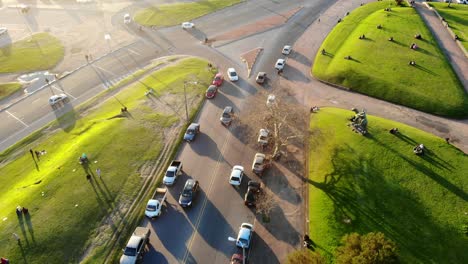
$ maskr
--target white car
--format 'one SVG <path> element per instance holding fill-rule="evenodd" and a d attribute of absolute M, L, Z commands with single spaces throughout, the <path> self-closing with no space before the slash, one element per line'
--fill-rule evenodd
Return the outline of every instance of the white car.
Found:
<path fill-rule="evenodd" d="M 239 247 L 244 248 L 246 249 L 250 247 L 251 240 L 254 232 L 253 225 L 248 223 L 242 223 L 240 228 L 239 231 L 238 236 L 236 240 L 236 245 Z"/>
<path fill-rule="evenodd" d="M 195 24 L 190 22 L 183 22 L 181 25 L 182 29 L 190 29 L 195 27 Z"/>
<path fill-rule="evenodd" d="M 58 103 L 62 101 L 66 101 L 68 99 L 67 95 L 63 94 L 57 94 L 59 95 L 54 95 L 49 98 L 49 103 L 52 107 L 53 106 Z"/>
<path fill-rule="evenodd" d="M 272 106 L 276 101 L 276 96 L 273 94 L 272 94 L 268 95 L 268 96 L 266 104 L 268 107 Z"/>
<path fill-rule="evenodd" d="M 267 145 L 268 143 L 269 130 L 265 129 L 260 129 L 258 139 L 258 143 L 263 146 Z"/>
<path fill-rule="evenodd" d="M 231 172 L 230 178 L 229 179 L 229 183 L 234 186 L 240 186 L 241 184 L 244 173 L 244 168 L 241 166 L 238 165 L 234 166 Z"/>
<path fill-rule="evenodd" d="M 292 50 L 292 47 L 288 45 L 287 45 L 285 46 L 284 46 L 282 50 L 282 54 L 287 55 L 289 55 Z"/>
<path fill-rule="evenodd" d="M 7 33 L 8 31 L 8 29 L 4 27 L 0 27 L 0 36 Z"/>
<path fill-rule="evenodd" d="M 238 81 L 239 78 L 237 73 L 235 69 L 233 68 L 228 68 L 227 73 L 228 77 L 230 81 Z"/>
<path fill-rule="evenodd" d="M 286 63 L 284 59 L 278 59 L 275 65 L 275 69 L 280 70 L 282 70 L 284 68 L 285 64 Z"/>
<path fill-rule="evenodd" d="M 131 22 L 131 18 L 130 14 L 126 13 L 124 16 L 124 24 L 130 24 Z"/>

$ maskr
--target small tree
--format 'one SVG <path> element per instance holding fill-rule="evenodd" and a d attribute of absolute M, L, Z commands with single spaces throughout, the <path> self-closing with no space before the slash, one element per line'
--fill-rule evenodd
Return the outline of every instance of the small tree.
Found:
<path fill-rule="evenodd" d="M 277 206 L 277 202 L 274 195 L 267 189 L 263 189 L 258 195 L 257 193 L 256 202 L 256 212 L 266 218 L 269 218 L 269 215 L 272 210 Z"/>
<path fill-rule="evenodd" d="M 399 263 L 396 246 L 394 242 L 386 238 L 384 234 L 379 232 L 375 233 L 372 232 L 365 235 L 362 235 L 355 233 L 348 234 L 343 237 L 341 241 L 343 245 L 337 248 L 335 254 L 336 258 L 335 262 L 338 264 L 352 263 L 369 264 L 382 264 Z"/>
<path fill-rule="evenodd" d="M 302 250 L 297 250 L 289 254 L 286 261 L 287 264 L 325 264 L 326 262 L 324 258 L 319 254 L 318 253 L 308 249 L 300 249 Z"/>

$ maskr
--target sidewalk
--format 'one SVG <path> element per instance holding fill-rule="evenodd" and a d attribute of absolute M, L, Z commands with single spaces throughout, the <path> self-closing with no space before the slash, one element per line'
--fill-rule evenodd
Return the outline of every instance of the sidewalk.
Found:
<path fill-rule="evenodd" d="M 351 0 L 339 0 L 320 16 L 320 20 L 313 23 L 295 44 L 293 48 L 294 52 L 289 58 L 283 76 L 280 80 L 280 86 L 285 87 L 289 87 L 298 101 L 307 107 L 316 106 L 330 106 L 348 109 L 354 107 L 359 108 L 365 108 L 369 114 L 374 115 L 404 123 L 434 134 L 442 138 L 449 137 L 455 146 L 468 153 L 468 120 L 453 120 L 432 115 L 409 108 L 393 104 L 364 95 L 335 88 L 322 83 L 311 77 L 310 71 L 316 54 L 321 44 L 327 35 L 333 28 L 336 24 L 338 19 L 343 17 L 345 13 L 359 7 L 361 3 L 368 3 L 373 1 Z M 464 71 L 468 70 L 466 66 Z"/>
<path fill-rule="evenodd" d="M 459 78 L 466 91 L 468 92 L 468 60 L 458 46 L 447 30 L 433 11 L 424 6 L 421 1 L 415 4 L 415 9 L 420 15 L 423 19 L 437 41 L 441 49 L 445 54 L 449 62 L 452 66 Z"/>

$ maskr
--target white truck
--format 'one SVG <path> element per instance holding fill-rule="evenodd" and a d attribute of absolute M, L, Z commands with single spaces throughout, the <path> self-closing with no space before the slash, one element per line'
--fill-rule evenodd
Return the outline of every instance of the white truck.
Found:
<path fill-rule="evenodd" d="M 137 261 L 141 259 L 146 245 L 149 241 L 150 234 L 151 232 L 149 228 L 137 227 L 133 233 L 126 246 L 123 250 L 123 254 L 120 259 L 120 264 L 133 264 L 137 263 Z"/>
<path fill-rule="evenodd" d="M 175 160 L 173 161 L 172 161 L 167 170 L 165 175 L 163 179 L 163 183 L 167 186 L 172 186 L 175 182 L 178 176 L 182 174 L 182 162 L 180 161 Z"/>
<path fill-rule="evenodd" d="M 148 201 L 145 211 L 145 215 L 150 218 L 154 218 L 161 215 L 162 209 L 162 207 L 166 199 L 167 193 L 167 188 L 157 188 L 154 197 Z"/>

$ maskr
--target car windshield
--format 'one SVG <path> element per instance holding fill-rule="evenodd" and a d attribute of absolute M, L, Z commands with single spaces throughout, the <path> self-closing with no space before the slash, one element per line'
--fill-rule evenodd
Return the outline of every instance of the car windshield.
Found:
<path fill-rule="evenodd" d="M 185 189 L 182 194 L 183 197 L 191 197 L 192 195 L 192 190 L 190 189 Z"/>
<path fill-rule="evenodd" d="M 189 134 L 195 134 L 195 131 L 191 129 L 188 129 L 186 133 Z"/>
<path fill-rule="evenodd" d="M 129 256 L 136 256 L 137 251 L 136 248 L 132 248 L 126 247 L 124 251 L 124 255 Z"/>
<path fill-rule="evenodd" d="M 241 245 L 247 246 L 248 244 L 248 240 L 243 238 L 239 238 L 239 241 Z"/>
<path fill-rule="evenodd" d="M 233 72 L 228 73 L 231 74 L 229 75 L 233 77 L 237 75 L 237 73 L 232 71 Z"/>
<path fill-rule="evenodd" d="M 225 118 L 230 118 L 230 114 L 228 113 L 223 113 L 222 117 L 223 116 Z"/>
<path fill-rule="evenodd" d="M 260 136 L 260 140 L 266 140 L 268 138 L 265 136 Z"/>
<path fill-rule="evenodd" d="M 175 173 L 172 171 L 167 171 L 165 176 L 171 178 L 175 176 Z"/>
<path fill-rule="evenodd" d="M 147 205 L 147 206 L 146 210 L 149 211 L 156 211 L 156 206 L 154 205 Z"/>
<path fill-rule="evenodd" d="M 209 89 L 208 87 L 208 92 L 214 92 L 216 89 L 217 88 L 211 87 Z"/>
<path fill-rule="evenodd" d="M 235 181 L 239 182 L 237 181 L 239 181 L 239 177 L 235 176 L 230 178 L 232 179 L 230 180 Z"/>
<path fill-rule="evenodd" d="M 215 81 L 220 81 L 221 79 L 221 77 L 217 76 L 216 78 L 215 76 Z"/>

